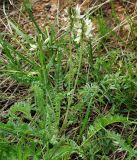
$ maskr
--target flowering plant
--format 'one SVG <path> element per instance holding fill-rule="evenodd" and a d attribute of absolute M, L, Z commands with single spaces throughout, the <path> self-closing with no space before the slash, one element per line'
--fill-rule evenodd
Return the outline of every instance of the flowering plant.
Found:
<path fill-rule="evenodd" d="M 70 27 L 72 32 L 71 35 L 75 42 L 79 44 L 82 39 L 86 38 L 86 40 L 88 40 L 92 38 L 92 32 L 94 28 L 93 25 L 92 21 L 90 20 L 88 16 L 82 15 L 81 16 L 81 11 L 79 6 L 77 5 L 75 9 L 69 9 L 69 27 Z"/>

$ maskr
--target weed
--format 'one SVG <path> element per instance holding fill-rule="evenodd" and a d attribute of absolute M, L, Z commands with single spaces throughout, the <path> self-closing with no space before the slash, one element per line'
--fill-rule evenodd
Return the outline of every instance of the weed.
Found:
<path fill-rule="evenodd" d="M 94 49 L 93 45 L 96 40 L 92 34 L 93 30 L 92 25 L 92 21 L 89 16 L 81 15 L 80 8 L 75 9 L 69 8 L 69 25 L 64 33 L 58 38 L 55 31 L 47 27 L 42 31 L 33 17 L 31 6 L 29 1 L 25 0 L 24 5 L 36 30 L 36 34 L 32 36 L 23 32 L 19 26 L 13 20 L 7 19 L 12 31 L 6 36 L 0 33 L 0 46 L 2 51 L 2 55 L 5 61 L 0 61 L 2 66 L 1 73 L 10 76 L 19 83 L 29 86 L 31 97 L 24 101 L 17 102 L 7 109 L 6 122 L 0 122 L 0 159 L 21 160 L 33 159 L 37 160 L 41 159 L 48 160 L 58 160 L 62 159 L 66 160 L 75 157 L 82 159 L 92 160 L 99 159 L 111 159 L 114 153 L 124 153 L 125 159 L 132 159 L 137 157 L 137 152 L 133 142 L 135 137 L 136 125 L 136 119 L 131 115 L 136 111 L 137 87 L 136 78 L 137 80 L 135 64 L 136 56 L 133 52 L 125 52 L 119 48 L 112 48 L 103 47 L 108 51 L 103 54 L 97 54 Z M 107 30 L 105 22 L 102 15 L 98 16 L 99 36 L 104 37 L 100 42 L 107 46 L 108 32 L 114 32 L 111 30 Z M 129 141 L 127 129 L 133 131 Z"/>

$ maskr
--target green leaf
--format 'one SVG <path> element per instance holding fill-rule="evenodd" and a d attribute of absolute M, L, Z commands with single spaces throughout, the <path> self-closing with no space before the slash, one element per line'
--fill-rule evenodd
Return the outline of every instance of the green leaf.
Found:
<path fill-rule="evenodd" d="M 49 151 L 46 155 L 45 160 L 50 160 L 48 159 L 52 160 L 56 160 L 65 159 L 65 160 L 69 159 L 71 154 L 76 153 L 77 153 L 82 156 L 83 153 L 82 152 L 79 147 L 74 141 L 69 141 L 71 142 L 62 143 L 64 142 L 60 143 L 59 142 L 56 146 L 55 145 L 53 149 L 49 150 Z"/>
<path fill-rule="evenodd" d="M 26 118 L 31 119 L 31 113 L 30 113 L 32 106 L 28 103 L 24 102 L 21 102 L 17 103 L 11 107 L 9 111 L 9 115 L 12 117 L 16 117 L 16 113 L 19 112 L 23 113 L 25 117 Z"/>
<path fill-rule="evenodd" d="M 119 122 L 124 123 L 130 122 L 125 117 L 117 115 L 111 116 L 113 115 L 107 115 L 101 118 L 97 118 L 93 124 L 94 125 L 92 125 L 89 127 L 88 136 L 83 142 L 81 145 L 82 146 L 86 145 L 94 135 L 102 129 L 103 129 L 107 126 L 111 124 Z"/>
<path fill-rule="evenodd" d="M 17 34 L 23 38 L 24 40 L 30 44 L 32 43 L 31 37 L 27 34 L 23 33 L 19 28 L 18 26 L 17 28 L 17 24 L 15 24 L 10 20 L 8 18 L 9 25 L 10 23 L 11 28 L 13 28 Z"/>
<path fill-rule="evenodd" d="M 127 143 L 125 139 L 123 139 L 121 135 L 117 133 L 116 133 L 113 131 L 107 131 L 108 137 L 113 140 L 115 146 L 117 146 L 119 151 L 126 151 L 129 155 L 127 159 L 130 159 L 134 157 L 134 158 L 137 157 L 137 150 L 136 150 L 133 148 L 128 144 Z"/>

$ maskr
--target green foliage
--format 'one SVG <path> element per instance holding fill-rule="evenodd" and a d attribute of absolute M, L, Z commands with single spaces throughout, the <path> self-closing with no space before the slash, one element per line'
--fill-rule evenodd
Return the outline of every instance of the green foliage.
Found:
<path fill-rule="evenodd" d="M 130 144 L 129 144 L 122 138 L 120 134 L 117 133 L 117 135 L 115 132 L 111 131 L 107 131 L 108 137 L 112 140 L 114 144 L 118 149 L 116 150 L 121 151 L 125 151 L 129 154 L 127 158 L 128 159 L 132 159 L 134 156 L 134 159 L 137 155 L 137 151 L 133 148 L 132 148 Z"/>
<path fill-rule="evenodd" d="M 76 43 L 72 36 L 71 27 L 74 25 L 68 27 L 68 30 L 59 37 L 56 34 L 56 29 L 46 27 L 44 31 L 42 31 L 33 17 L 31 5 L 28 0 L 24 0 L 24 5 L 37 32 L 32 36 L 23 32 L 21 28 L 14 21 L 7 19 L 12 31 L 8 36 L 8 40 L 4 33 L 0 34 L 0 45 L 2 49 L 2 54 L 4 61 L 0 60 L 1 71 L 2 75 L 6 74 L 18 82 L 29 87 L 30 98 L 25 101 L 20 101 L 15 103 L 7 109 L 4 116 L 6 120 L 0 122 L 0 159 L 14 159 L 25 160 L 29 159 L 40 160 L 67 160 L 77 158 L 84 160 L 111 159 L 113 154 L 124 151 L 126 159 L 131 159 L 136 158 L 137 154 L 133 141 L 135 139 L 136 125 L 136 121 L 137 79 L 135 61 L 136 63 L 136 53 L 127 51 L 127 53 L 120 48 L 107 48 L 108 32 L 112 32 L 106 26 L 105 20 L 102 15 L 98 15 L 99 35 L 99 39 L 101 38 L 101 42 L 105 47 L 106 51 L 100 54 L 101 50 L 99 47 L 99 54 L 94 51 L 93 41 L 97 40 L 95 36 L 88 40 L 81 37 L 79 44 Z M 128 131 L 132 132 L 129 139 Z M 5 92 L 0 98 L 3 99 Z M 121 137 L 120 131 L 123 133 Z M 70 10 L 70 13 L 75 10 Z"/>
<path fill-rule="evenodd" d="M 16 120 L 17 116 L 16 113 L 20 112 L 24 114 L 24 118 L 31 119 L 31 112 L 30 114 L 31 109 L 31 105 L 23 102 L 19 102 L 21 103 L 17 103 L 14 105 L 9 109 L 9 113 L 10 117 L 14 119 L 15 118 Z"/>
<path fill-rule="evenodd" d="M 89 142 L 90 139 L 98 132 L 102 129 L 106 127 L 108 125 L 118 122 L 126 123 L 127 121 L 127 119 L 121 116 L 119 116 L 115 115 L 115 116 L 108 115 L 101 118 L 98 118 L 94 123 L 92 127 L 92 125 L 89 127 L 88 136 L 86 140 L 84 141 L 82 145 L 84 145 L 88 142 Z"/>

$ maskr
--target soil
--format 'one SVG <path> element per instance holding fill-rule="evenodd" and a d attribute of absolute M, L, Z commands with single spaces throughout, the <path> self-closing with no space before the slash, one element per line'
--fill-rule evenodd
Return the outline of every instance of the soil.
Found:
<path fill-rule="evenodd" d="M 65 9 L 69 6 L 75 6 L 78 4 L 80 5 L 82 12 L 86 11 L 89 7 L 93 7 L 95 5 L 107 2 L 104 0 L 56 0 L 31 0 L 32 3 L 33 13 L 34 16 L 39 25 L 43 28 L 49 24 L 49 23 L 53 23 L 57 18 L 57 15 L 59 20 L 59 21 L 63 21 L 65 16 L 64 9 Z M 112 8 L 114 9 L 118 19 L 119 19 L 120 22 L 126 19 L 127 12 L 128 13 L 132 14 L 133 12 L 134 14 L 137 4 L 136 0 L 130 0 L 127 2 L 122 1 L 124 0 L 115 0 L 117 1 L 113 1 L 113 5 L 110 3 L 106 3 L 102 8 L 104 15 L 107 19 L 108 23 L 113 23 L 110 21 L 110 17 L 112 12 Z M 21 26 L 22 26 L 25 31 L 28 32 L 32 33 L 32 24 L 30 21 L 26 12 L 23 8 L 22 6 L 23 0 L 14 0 L 14 5 L 6 4 L 6 13 L 8 17 L 13 19 Z M 3 12 L 3 7 L 1 3 L 0 5 L 0 18 L 2 22 L 1 24 L 0 22 L 0 30 L 1 32 L 4 28 L 5 30 L 4 20 L 5 18 Z M 129 25 L 124 28 L 129 29 Z"/>

